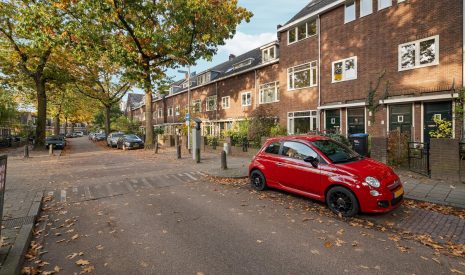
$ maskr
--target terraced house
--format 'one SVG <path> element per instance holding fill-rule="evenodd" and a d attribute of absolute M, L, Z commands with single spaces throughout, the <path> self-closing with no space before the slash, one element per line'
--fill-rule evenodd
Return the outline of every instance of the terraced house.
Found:
<path fill-rule="evenodd" d="M 454 102 L 459 95 L 458 91 L 463 87 L 464 69 L 464 6 L 462 0 L 313 0 L 284 25 L 278 25 L 277 40 L 239 56 L 231 56 L 228 61 L 191 77 L 191 105 L 197 116 L 204 120 L 204 133 L 217 135 L 234 121 L 245 119 L 253 109 L 262 104 L 271 104 L 276 106 L 278 121 L 292 134 L 307 133 L 315 130 L 339 132 L 346 135 L 357 133 L 367 133 L 373 136 L 386 136 L 387 132 L 398 128 L 407 133 L 416 141 L 429 141 L 429 132 L 435 128 L 434 118 L 452 121 L 453 137 L 459 138 L 463 127 L 454 121 Z M 175 125 L 183 122 L 187 102 L 187 80 L 183 79 L 173 84 L 168 95 L 153 102 L 155 125 Z M 137 114 L 143 106 L 132 110 Z"/>

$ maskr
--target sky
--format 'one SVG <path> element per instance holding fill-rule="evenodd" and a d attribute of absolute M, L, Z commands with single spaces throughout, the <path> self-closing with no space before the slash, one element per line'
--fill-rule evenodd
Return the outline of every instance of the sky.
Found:
<path fill-rule="evenodd" d="M 310 0 L 239 0 L 239 5 L 246 8 L 254 14 L 249 23 L 244 22 L 240 24 L 233 39 L 227 40 L 225 45 L 219 47 L 217 55 L 213 57 L 212 61 L 208 62 L 204 60 L 199 60 L 196 65 L 191 67 L 191 72 L 200 72 L 224 62 L 228 60 L 229 54 L 239 55 L 265 44 L 273 41 L 277 39 L 277 24 L 283 25 L 310 2 Z M 184 68 L 168 71 L 168 76 L 173 77 L 175 80 L 183 78 L 183 74 L 177 72 L 177 70 L 187 70 Z"/>

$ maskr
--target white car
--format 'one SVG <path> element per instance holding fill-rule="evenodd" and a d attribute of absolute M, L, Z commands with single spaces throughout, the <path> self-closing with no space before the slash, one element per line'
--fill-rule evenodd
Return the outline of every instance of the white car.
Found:
<path fill-rule="evenodd" d="M 84 135 L 85 134 L 81 131 L 75 131 L 74 134 L 78 137 L 83 137 Z"/>

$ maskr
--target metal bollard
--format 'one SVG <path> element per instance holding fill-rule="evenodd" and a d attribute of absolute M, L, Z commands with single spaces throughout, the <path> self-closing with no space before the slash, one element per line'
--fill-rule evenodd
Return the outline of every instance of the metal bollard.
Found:
<path fill-rule="evenodd" d="M 24 147 L 24 158 L 29 158 L 29 147 L 27 143 Z"/>
<path fill-rule="evenodd" d="M 200 148 L 196 148 L 196 163 L 200 163 Z"/>
<path fill-rule="evenodd" d="M 177 134 L 175 137 L 175 143 L 176 149 L 177 159 L 181 159 L 181 146 L 179 142 L 179 137 Z"/>
<path fill-rule="evenodd" d="M 222 170 L 226 170 L 227 168 L 227 158 L 226 153 L 227 152 L 223 151 L 221 153 L 221 168 Z"/>
<path fill-rule="evenodd" d="M 159 147 L 158 142 L 157 140 L 155 143 L 154 149 L 154 153 L 157 154 L 158 152 Z"/>
<path fill-rule="evenodd" d="M 49 156 L 53 156 L 53 146 L 51 143 L 49 146 Z"/>

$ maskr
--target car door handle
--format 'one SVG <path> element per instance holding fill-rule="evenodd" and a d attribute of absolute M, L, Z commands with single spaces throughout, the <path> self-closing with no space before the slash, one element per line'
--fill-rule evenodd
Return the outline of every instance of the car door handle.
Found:
<path fill-rule="evenodd" d="M 281 163 L 276 163 L 277 166 L 283 166 L 285 164 Z"/>

